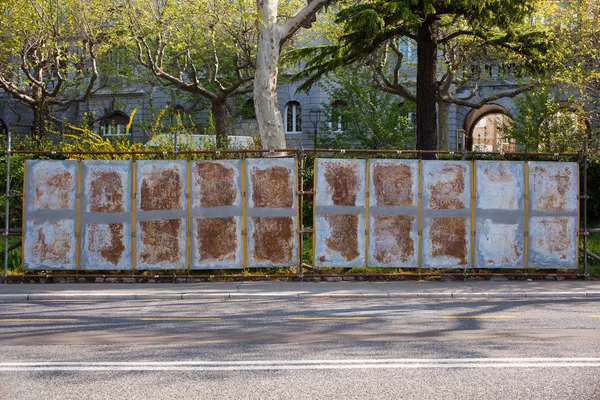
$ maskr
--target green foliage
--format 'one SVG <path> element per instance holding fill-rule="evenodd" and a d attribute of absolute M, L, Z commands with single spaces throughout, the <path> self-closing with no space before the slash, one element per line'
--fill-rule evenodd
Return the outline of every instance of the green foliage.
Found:
<path fill-rule="evenodd" d="M 329 96 L 333 100 L 332 104 L 324 107 L 325 123 L 321 124 L 326 135 L 321 134 L 318 138 L 318 147 L 339 148 L 397 149 L 412 149 L 415 145 L 415 127 L 408 114 L 414 111 L 414 103 L 401 101 L 399 96 L 383 92 L 372 85 L 373 79 L 373 74 L 367 67 L 344 74 L 339 74 L 321 84 Z"/>
<path fill-rule="evenodd" d="M 577 152 L 582 149 L 585 136 L 589 134 L 585 119 L 586 115 L 583 107 L 572 99 L 564 101 L 560 99 L 559 94 L 553 90 L 541 88 L 516 98 L 514 102 L 515 106 L 512 125 L 499 125 L 499 129 L 504 136 L 516 139 L 519 148 L 530 152 Z"/>

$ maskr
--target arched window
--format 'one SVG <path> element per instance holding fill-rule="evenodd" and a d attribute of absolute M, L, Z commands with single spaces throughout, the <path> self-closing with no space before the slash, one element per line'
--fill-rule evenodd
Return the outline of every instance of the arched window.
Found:
<path fill-rule="evenodd" d="M 102 124 L 102 134 L 106 136 L 125 135 L 130 134 L 127 130 L 127 126 L 129 123 L 129 118 L 126 114 L 119 112 L 113 112 L 107 116 L 104 120 Z"/>
<path fill-rule="evenodd" d="M 284 118 L 285 129 L 287 134 L 295 134 L 302 133 L 302 112 L 300 103 L 293 101 L 287 104 L 285 109 Z"/>
<path fill-rule="evenodd" d="M 336 100 L 331 103 L 331 113 L 329 125 L 332 130 L 337 132 L 341 132 L 345 130 L 344 112 L 344 108 L 347 107 L 347 103 L 342 100 Z"/>

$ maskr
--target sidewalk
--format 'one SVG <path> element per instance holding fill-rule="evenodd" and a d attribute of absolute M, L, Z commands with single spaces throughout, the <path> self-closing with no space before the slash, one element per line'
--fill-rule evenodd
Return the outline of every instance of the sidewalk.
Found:
<path fill-rule="evenodd" d="M 172 299 L 298 299 L 315 297 L 336 298 L 430 298 L 452 299 L 491 298 L 600 298 L 600 281 L 511 281 L 423 282 L 400 282 L 263 282 L 208 283 L 102 284 L 0 284 L 0 302 L 34 300 L 103 300 Z"/>

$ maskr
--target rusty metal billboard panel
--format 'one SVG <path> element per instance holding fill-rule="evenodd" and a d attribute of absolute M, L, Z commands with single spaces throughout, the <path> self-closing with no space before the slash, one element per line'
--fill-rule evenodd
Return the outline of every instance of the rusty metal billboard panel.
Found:
<path fill-rule="evenodd" d="M 297 186 L 297 162 L 295 158 L 275 158 L 271 159 L 245 159 L 246 217 L 247 267 L 293 266 L 298 264 L 298 209 Z"/>
<path fill-rule="evenodd" d="M 577 268 L 577 263 L 578 250 L 577 241 L 577 219 L 570 217 L 532 217 L 530 220 L 529 231 L 529 257 L 528 268 Z"/>
<path fill-rule="evenodd" d="M 476 206 L 477 210 L 494 210 L 519 211 L 524 217 L 525 179 L 525 170 L 523 162 L 502 161 L 476 161 Z"/>
<path fill-rule="evenodd" d="M 467 268 L 471 266 L 471 217 L 433 217 L 424 220 L 423 225 L 423 258 L 422 263 L 425 268 Z"/>
<path fill-rule="evenodd" d="M 196 161 L 191 163 L 191 241 L 191 269 L 228 269 L 243 268 L 242 206 L 242 174 L 241 170 L 242 162 L 238 160 L 228 160 L 224 161 Z"/>
<path fill-rule="evenodd" d="M 422 161 L 423 175 L 423 210 L 463 210 L 471 208 L 471 185 L 472 163 L 467 161 Z"/>
<path fill-rule="evenodd" d="M 25 207 L 24 212 L 24 269 L 76 269 L 76 236 L 78 173 L 78 161 L 38 160 L 26 160 L 26 184 L 24 196 Z"/>
<path fill-rule="evenodd" d="M 524 268 L 525 256 L 524 252 L 525 240 L 525 167 L 523 162 L 489 161 L 477 161 L 475 167 L 476 171 L 475 248 L 475 266 L 482 268 Z"/>
<path fill-rule="evenodd" d="M 529 162 L 529 188 L 530 210 L 533 212 L 560 213 L 577 212 L 579 200 L 578 197 L 578 188 L 579 184 L 578 177 L 578 163 L 533 162 Z"/>
<path fill-rule="evenodd" d="M 413 268 L 418 266 L 418 216 L 419 162 L 415 160 L 377 160 L 369 160 L 369 238 L 368 265 L 375 267 L 398 267 Z"/>
<path fill-rule="evenodd" d="M 27 269 L 42 269 L 63 270 L 76 268 L 76 240 L 75 219 L 59 219 L 53 220 L 47 219 L 45 220 L 28 220 L 25 224 L 25 237 L 24 258 L 25 262 L 24 267 Z"/>
<path fill-rule="evenodd" d="M 423 182 L 422 209 L 423 226 L 422 231 L 422 266 L 428 268 L 470 268 L 472 264 L 472 162 L 464 161 L 422 161 L 422 178 Z"/>
<path fill-rule="evenodd" d="M 366 261 L 366 162 L 361 160 L 318 159 L 315 163 L 315 215 L 314 262 L 316 266 L 344 267 L 365 267 Z"/>
<path fill-rule="evenodd" d="M 136 270 L 154 269 L 187 269 L 187 233 L 188 227 L 187 198 L 188 186 L 187 161 L 136 161 L 136 211 L 135 215 L 136 223 L 135 234 Z"/>
<path fill-rule="evenodd" d="M 375 215 L 369 214 L 369 258 L 368 265 L 375 267 L 400 267 L 413 268 L 418 266 L 418 220 L 416 215 Z"/>
<path fill-rule="evenodd" d="M 80 269 L 93 270 L 124 270 L 131 269 L 132 258 L 131 251 L 132 246 L 131 223 L 132 199 L 132 163 L 128 161 L 82 161 L 81 190 L 81 256 Z"/>
<path fill-rule="evenodd" d="M 475 252 L 475 266 L 481 268 L 514 268 L 512 269 L 524 268 L 524 244 L 525 240 L 524 225 L 524 219 L 509 218 L 502 220 L 497 220 L 485 218 L 478 218 L 476 225 Z M 508 222 L 512 219 L 512 223 Z"/>
<path fill-rule="evenodd" d="M 111 223 L 91 222 L 82 225 L 82 237 L 81 260 L 80 269 L 95 270 L 126 270 L 131 269 L 132 256 L 131 255 L 131 223 Z"/>
<path fill-rule="evenodd" d="M 316 215 L 315 259 L 315 266 L 344 267 L 365 267 L 365 232 L 366 228 L 365 215 L 353 214 L 322 213 Z"/>
<path fill-rule="evenodd" d="M 578 246 L 578 218 L 579 186 L 578 163 L 529 162 L 529 241 L 528 268 L 577 268 Z"/>

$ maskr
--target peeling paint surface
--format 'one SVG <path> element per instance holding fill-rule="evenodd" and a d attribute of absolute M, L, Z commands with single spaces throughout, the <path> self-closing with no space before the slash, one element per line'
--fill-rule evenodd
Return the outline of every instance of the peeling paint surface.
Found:
<path fill-rule="evenodd" d="M 424 266 L 429 268 L 446 267 L 453 267 L 462 268 L 470 266 L 471 230 L 471 222 L 469 217 L 434 217 L 424 222 L 423 237 L 424 235 L 423 250 L 423 262 Z"/>
<path fill-rule="evenodd" d="M 77 161 L 62 161 L 48 160 L 46 161 L 27 161 L 27 167 L 31 172 L 30 176 L 32 177 L 30 184 L 33 189 L 34 199 L 30 210 L 75 210 L 76 206 L 77 192 Z"/>
<path fill-rule="evenodd" d="M 418 267 L 418 262 L 417 255 L 418 247 L 417 217 L 404 215 L 372 215 L 370 220 L 369 263 L 370 266 L 390 267 Z"/>
<path fill-rule="evenodd" d="M 186 209 L 185 192 L 187 170 L 185 162 L 169 161 L 138 161 L 138 176 L 137 180 L 138 186 L 138 206 L 141 211 L 157 211 L 180 210 Z"/>
<path fill-rule="evenodd" d="M 203 208 L 224 207 L 238 205 L 241 200 L 241 190 L 240 175 L 241 161 L 199 161 L 192 164 L 192 204 L 193 208 Z"/>
<path fill-rule="evenodd" d="M 531 162 L 529 167 L 530 181 L 530 191 L 531 209 L 535 211 L 550 212 L 572 212 L 577 211 L 578 203 L 578 165 L 575 163 Z"/>
<path fill-rule="evenodd" d="M 248 229 L 250 239 L 249 246 L 249 260 L 251 266 L 288 266 L 297 265 L 297 231 L 294 217 L 251 217 Z"/>
<path fill-rule="evenodd" d="M 290 158 L 283 158 L 281 159 L 252 159 L 246 160 L 248 178 L 247 192 L 248 190 L 248 204 L 250 208 L 296 209 L 296 159 Z"/>
<path fill-rule="evenodd" d="M 470 208 L 471 196 L 471 162 L 449 161 L 423 161 L 423 201 L 427 209 L 436 210 L 453 210 L 466 209 Z"/>
<path fill-rule="evenodd" d="M 401 206 L 417 206 L 418 194 L 418 161 L 390 160 L 371 160 L 369 163 L 370 175 L 370 187 L 369 192 L 371 193 L 370 206 L 398 207 Z"/>
<path fill-rule="evenodd" d="M 245 159 L 246 205 L 246 215 L 247 267 L 292 266 L 298 265 L 298 219 L 296 158 L 273 158 L 271 159 Z"/>
<path fill-rule="evenodd" d="M 366 227 L 364 215 L 340 214 L 327 213 L 323 215 L 317 215 L 316 221 L 318 229 L 316 233 L 315 248 L 315 265 L 320 266 L 337 266 L 360 267 L 365 265 L 365 231 Z"/>
<path fill-rule="evenodd" d="M 185 224 L 183 219 L 164 219 L 156 220 L 138 221 L 137 225 L 139 240 L 137 248 L 137 269 L 186 269 L 186 252 L 187 242 L 185 234 Z"/>
<path fill-rule="evenodd" d="M 25 267 L 29 269 L 53 269 L 57 270 L 72 269 L 76 269 L 76 249 L 75 222 L 71 219 L 60 219 L 62 220 L 44 221 L 26 221 L 25 228 L 25 234 L 26 238 L 24 251 Z"/>
<path fill-rule="evenodd" d="M 577 245 L 577 226 L 575 217 L 532 217 L 530 223 L 529 249 L 530 250 L 528 267 L 563 268 L 577 268 L 576 261 L 578 252 Z"/>
<path fill-rule="evenodd" d="M 85 212 L 110 214 L 117 213 L 131 212 L 131 163 L 126 161 L 84 161 L 82 170 L 83 208 Z"/>
<path fill-rule="evenodd" d="M 242 251 L 241 220 L 240 216 L 220 217 L 215 218 L 205 217 L 195 217 L 193 223 L 193 239 L 195 243 L 192 265 L 193 269 L 236 268 L 243 268 Z"/>
<path fill-rule="evenodd" d="M 89 223 L 84 226 L 83 231 L 83 240 L 82 263 L 81 269 L 102 270 L 126 270 L 131 268 L 131 224 L 125 223 Z"/>
<path fill-rule="evenodd" d="M 477 221 L 476 230 L 476 266 L 483 268 L 524 268 L 524 227 L 522 222 L 511 224 L 504 223 L 490 219 L 481 219 Z"/>
<path fill-rule="evenodd" d="M 366 164 L 364 160 L 317 159 L 316 163 L 317 173 L 317 206 L 365 206 Z"/>
<path fill-rule="evenodd" d="M 524 192 L 525 188 L 524 179 L 524 164 L 520 162 L 512 162 L 476 161 L 476 205 L 477 209 L 493 210 L 524 210 Z"/>

